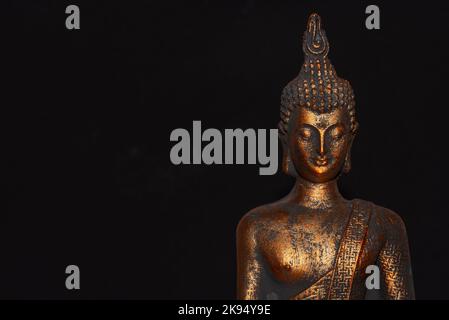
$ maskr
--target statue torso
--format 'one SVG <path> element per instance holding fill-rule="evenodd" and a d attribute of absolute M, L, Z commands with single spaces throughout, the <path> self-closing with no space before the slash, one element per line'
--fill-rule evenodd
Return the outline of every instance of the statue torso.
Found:
<path fill-rule="evenodd" d="M 258 251 L 267 271 L 265 275 L 266 280 L 265 292 L 282 292 L 278 298 L 286 299 L 308 288 L 333 269 L 341 238 L 346 228 L 352 208 L 353 201 L 349 201 L 328 209 L 310 209 L 282 200 L 277 203 L 259 208 L 257 235 Z M 380 221 L 382 208 L 376 206 L 369 224 L 367 239 L 362 252 L 353 286 L 355 294 L 364 295 L 365 266 L 376 263 L 377 257 L 383 243 L 383 230 Z"/>

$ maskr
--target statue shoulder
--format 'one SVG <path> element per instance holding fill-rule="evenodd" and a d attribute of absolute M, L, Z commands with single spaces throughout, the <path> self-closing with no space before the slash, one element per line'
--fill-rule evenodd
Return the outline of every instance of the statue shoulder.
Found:
<path fill-rule="evenodd" d="M 255 234 L 262 226 L 266 226 L 273 222 L 273 218 L 278 216 L 277 214 L 283 212 L 282 207 L 282 203 L 278 202 L 262 205 L 251 210 L 246 213 L 240 220 L 237 227 L 237 235 L 248 234 Z"/>
<path fill-rule="evenodd" d="M 372 222 L 376 225 L 381 226 L 385 233 L 391 235 L 397 235 L 401 234 L 402 235 L 406 234 L 406 229 L 405 224 L 401 216 L 397 213 L 390 209 L 371 203 L 374 209 L 373 211 L 373 215 L 371 218 Z M 370 203 L 369 201 L 363 201 L 366 203 Z"/>

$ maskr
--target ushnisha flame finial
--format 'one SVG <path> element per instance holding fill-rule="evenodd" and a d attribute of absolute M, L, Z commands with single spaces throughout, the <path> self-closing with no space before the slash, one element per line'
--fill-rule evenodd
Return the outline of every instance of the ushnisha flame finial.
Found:
<path fill-rule="evenodd" d="M 329 51 L 329 43 L 326 36 L 325 31 L 321 27 L 321 19 L 319 15 L 313 12 L 308 18 L 307 29 L 304 33 L 303 50 L 306 56 L 320 56 L 324 58 L 326 57 Z"/>

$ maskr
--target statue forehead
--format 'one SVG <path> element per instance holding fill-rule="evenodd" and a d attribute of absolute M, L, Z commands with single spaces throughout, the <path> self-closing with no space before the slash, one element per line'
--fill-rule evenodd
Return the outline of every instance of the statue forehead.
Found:
<path fill-rule="evenodd" d="M 306 124 L 311 125 L 320 129 L 325 129 L 333 125 L 338 123 L 342 123 L 347 120 L 347 116 L 345 110 L 342 108 L 336 108 L 329 112 L 323 113 L 317 113 L 301 106 L 298 110 L 296 118 L 296 124 Z"/>

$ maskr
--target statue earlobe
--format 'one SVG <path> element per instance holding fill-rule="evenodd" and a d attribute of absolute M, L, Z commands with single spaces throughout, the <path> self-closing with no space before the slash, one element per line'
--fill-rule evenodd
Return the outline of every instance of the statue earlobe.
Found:
<path fill-rule="evenodd" d="M 343 169 L 343 173 L 345 173 L 346 174 L 350 172 L 351 168 L 351 152 L 352 151 L 348 150 L 345 160 L 344 166 Z"/>
<path fill-rule="evenodd" d="M 286 174 L 296 178 L 298 175 L 291 160 L 290 153 L 288 149 L 289 148 L 284 147 L 282 163 L 282 171 Z"/>
<path fill-rule="evenodd" d="M 348 173 L 350 172 L 351 168 L 351 151 L 353 139 L 353 137 L 352 136 L 350 143 L 349 142 L 349 147 L 347 152 L 343 169 L 343 173 L 347 174 Z"/>

